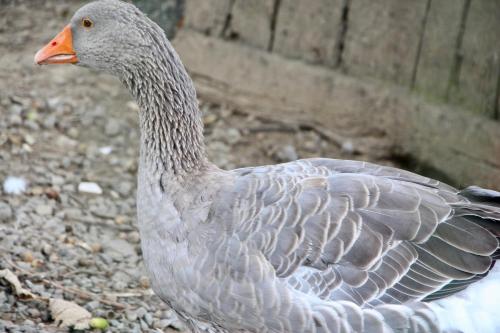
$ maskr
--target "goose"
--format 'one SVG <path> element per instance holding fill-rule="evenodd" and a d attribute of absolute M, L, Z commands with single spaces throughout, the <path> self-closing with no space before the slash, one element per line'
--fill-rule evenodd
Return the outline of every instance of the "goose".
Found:
<path fill-rule="evenodd" d="M 137 218 L 144 261 L 154 292 L 174 310 L 192 332 L 234 333 L 441 332 L 500 332 L 500 270 L 493 266 L 498 255 L 500 228 L 500 193 L 474 186 L 459 190 L 444 183 L 403 170 L 359 161 L 318 158 L 304 159 L 282 164 L 223 170 L 208 161 L 204 143 L 202 119 L 193 82 L 161 28 L 133 5 L 119 0 L 102 0 L 87 4 L 78 10 L 64 29 L 35 55 L 35 64 L 73 64 L 106 72 L 119 78 L 139 105 L 140 145 L 137 199 Z"/>

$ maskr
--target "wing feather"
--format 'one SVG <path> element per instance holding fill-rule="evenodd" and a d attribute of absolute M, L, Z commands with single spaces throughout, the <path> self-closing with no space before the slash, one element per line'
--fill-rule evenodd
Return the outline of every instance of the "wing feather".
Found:
<path fill-rule="evenodd" d="M 232 216 L 237 216 L 235 232 L 239 237 L 260 250 L 274 268 L 277 276 L 285 281 L 294 289 L 326 299 L 345 300 L 360 305 L 375 306 L 386 303 L 398 304 L 427 297 L 449 294 L 464 287 L 489 269 L 492 261 L 491 256 L 498 248 L 498 240 L 482 226 L 500 218 L 496 195 L 475 190 L 461 195 L 456 189 L 440 182 L 405 171 L 363 162 L 322 159 L 309 159 L 273 166 L 235 170 L 235 183 L 231 192 L 234 198 Z M 397 326 L 409 325 L 421 329 L 426 320 L 405 321 L 408 317 L 392 311 L 389 306 L 387 314 L 392 318 L 387 319 Z M 331 313 L 322 311 L 317 320 L 324 324 L 333 318 Z M 362 312 L 365 322 L 378 322 L 371 312 Z M 375 325 L 374 331 L 384 332 L 384 327 Z M 479 204 L 470 199 L 475 195 L 479 198 Z M 451 284 L 459 280 L 465 282 Z"/>

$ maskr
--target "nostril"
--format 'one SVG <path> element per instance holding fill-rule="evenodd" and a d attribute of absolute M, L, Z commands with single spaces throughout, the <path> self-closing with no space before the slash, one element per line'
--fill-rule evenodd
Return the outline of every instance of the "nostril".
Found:
<path fill-rule="evenodd" d="M 57 44 L 56 40 L 55 42 L 54 40 L 51 44 L 52 46 L 56 46 Z"/>

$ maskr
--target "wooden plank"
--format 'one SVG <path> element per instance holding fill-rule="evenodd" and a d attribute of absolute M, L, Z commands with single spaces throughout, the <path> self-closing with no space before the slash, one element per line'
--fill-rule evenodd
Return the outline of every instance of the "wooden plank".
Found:
<path fill-rule="evenodd" d="M 233 0 L 187 0 L 185 3 L 185 11 L 184 15 L 185 19 L 185 26 L 211 36 L 218 36 L 222 34 L 229 14 L 232 6 Z"/>
<path fill-rule="evenodd" d="M 312 124 L 351 139 L 359 150 L 368 155 L 391 153 L 390 149 L 411 155 L 420 161 L 437 169 L 459 184 L 466 185 L 474 184 L 500 190 L 500 142 L 497 138 L 500 131 L 500 123 L 444 106 L 430 104 L 400 89 L 361 79 L 352 78 L 317 66 L 308 65 L 298 61 L 284 59 L 280 56 L 206 36 L 187 30 L 181 30 L 173 42 L 189 71 L 196 79 L 211 80 L 208 89 L 199 89 L 200 94 L 210 90 L 212 95 L 216 95 L 250 112 L 284 118 L 291 122 Z"/>
<path fill-rule="evenodd" d="M 455 55 L 455 46 L 461 18 L 462 10 L 465 0 L 434 0 L 431 1 L 423 37 L 423 42 L 416 74 L 415 89 L 424 95 L 442 101 L 445 97 L 448 86 L 450 74 Z"/>
<path fill-rule="evenodd" d="M 343 66 L 347 72 L 356 76 L 370 76 L 403 84 L 410 84 L 412 72 L 416 57 L 422 21 L 425 13 L 426 1 L 402 0 L 379 0 L 375 1 L 365 0 L 351 0 L 349 9 L 348 26 L 343 57 Z"/>
<path fill-rule="evenodd" d="M 336 48 L 341 27 L 341 19 L 344 0 L 319 0 L 313 1 L 291 0 L 283 0 L 281 3 L 278 13 L 275 34 L 273 52 L 279 53 L 292 58 L 299 58 L 311 63 L 316 63 L 325 64 L 330 66 L 335 65 L 338 50 Z"/>
<path fill-rule="evenodd" d="M 248 45 L 262 49 L 267 49 L 271 35 L 271 23 L 274 6 L 274 0 L 236 0 L 232 9 L 231 16 L 230 26 L 226 33 L 226 37 L 240 41 Z"/>
<path fill-rule="evenodd" d="M 450 93 L 450 100 L 455 103 L 460 104 L 479 113 L 492 117 L 494 112 L 496 101 L 495 99 L 500 65 L 500 1 L 496 0 L 482 0 L 480 1 L 472 1 L 468 15 L 466 29 L 463 38 L 463 57 L 459 75 L 459 79 L 458 86 Z"/>

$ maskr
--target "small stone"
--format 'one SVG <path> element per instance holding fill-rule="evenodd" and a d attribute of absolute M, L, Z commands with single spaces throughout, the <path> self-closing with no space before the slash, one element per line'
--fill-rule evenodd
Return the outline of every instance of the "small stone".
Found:
<path fill-rule="evenodd" d="M 71 127 L 68 131 L 68 136 L 74 139 L 78 138 L 79 134 L 79 133 L 78 129 L 77 129 L 73 127 Z"/>
<path fill-rule="evenodd" d="M 4 222 L 9 221 L 12 217 L 12 209 L 10 205 L 4 202 L 0 202 L 0 222 Z"/>
<path fill-rule="evenodd" d="M 29 308 L 28 311 L 28 313 L 30 317 L 35 319 L 40 317 L 41 315 L 40 311 L 38 309 L 34 308 Z"/>
<path fill-rule="evenodd" d="M 140 322 L 141 329 L 145 332 L 148 331 L 149 327 L 145 321 L 141 319 Z"/>
<path fill-rule="evenodd" d="M 99 308 L 100 304 L 100 302 L 98 301 L 91 301 L 86 304 L 85 307 L 89 312 L 92 312 L 98 308 Z"/>
<path fill-rule="evenodd" d="M 113 147 L 111 146 L 103 146 L 105 147 L 101 147 L 98 149 L 101 154 L 104 155 L 108 155 L 113 151 Z"/>
<path fill-rule="evenodd" d="M 180 320 L 176 319 L 177 320 L 172 321 L 169 326 L 179 331 L 184 331 L 186 328 L 182 322 Z"/>
<path fill-rule="evenodd" d="M 163 319 L 155 323 L 154 327 L 160 329 L 164 330 L 165 329 L 170 326 L 170 325 L 173 321 L 170 319 Z"/>
<path fill-rule="evenodd" d="M 98 253 L 102 251 L 102 245 L 99 243 L 94 243 L 90 245 L 91 249 L 93 253 Z"/>
<path fill-rule="evenodd" d="M 142 318 L 147 314 L 147 310 L 143 307 L 141 307 L 137 309 L 136 312 L 138 318 Z"/>
<path fill-rule="evenodd" d="M 50 114 L 43 118 L 42 123 L 44 127 L 49 129 L 54 128 L 57 121 L 57 119 L 55 115 L 54 114 Z"/>
<path fill-rule="evenodd" d="M 24 320 L 22 324 L 28 326 L 34 326 L 34 322 L 28 319 L 27 319 L 25 320 Z"/>
<path fill-rule="evenodd" d="M 48 256 L 52 253 L 53 249 L 51 245 L 47 243 L 45 243 L 42 245 L 42 249 L 41 251 L 44 255 Z"/>
<path fill-rule="evenodd" d="M 127 320 L 132 321 L 136 321 L 138 318 L 137 312 L 135 311 L 126 311 L 126 316 Z"/>
<path fill-rule="evenodd" d="M 3 186 L 3 189 L 6 194 L 17 195 L 19 195 L 25 192 L 27 188 L 27 183 L 25 179 L 23 178 L 10 176 L 5 179 Z"/>
<path fill-rule="evenodd" d="M 25 142 L 30 145 L 32 145 L 36 143 L 36 139 L 31 135 L 30 134 L 26 134 L 24 138 Z"/>
<path fill-rule="evenodd" d="M 216 122 L 218 118 L 216 114 L 210 113 L 203 117 L 203 121 L 206 126 L 208 126 Z"/>
<path fill-rule="evenodd" d="M 116 252 L 126 257 L 133 256 L 137 255 L 136 254 L 134 247 L 128 242 L 122 239 L 112 239 L 106 243 L 106 249 L 110 252 Z"/>
<path fill-rule="evenodd" d="M 22 261 L 26 262 L 31 263 L 34 259 L 33 253 L 30 251 L 26 251 L 22 253 L 21 256 Z"/>
<path fill-rule="evenodd" d="M 115 218 L 115 223 L 119 225 L 123 224 L 127 221 L 127 217 L 123 215 L 117 215 Z"/>
<path fill-rule="evenodd" d="M 60 186 L 64 185 L 65 181 L 66 180 L 62 177 L 58 175 L 52 175 L 51 177 L 51 181 L 52 185 Z"/>
<path fill-rule="evenodd" d="M 291 145 L 285 145 L 277 150 L 275 154 L 276 159 L 280 162 L 286 162 L 293 161 L 298 159 L 298 156 L 295 147 Z"/>
<path fill-rule="evenodd" d="M 35 186 L 31 188 L 30 193 L 36 196 L 38 196 L 44 193 L 44 189 L 42 187 L 38 186 Z"/>
<path fill-rule="evenodd" d="M 35 212 L 39 215 L 44 216 L 52 215 L 53 211 L 53 209 L 51 206 L 47 205 L 39 205 L 35 208 Z"/>
<path fill-rule="evenodd" d="M 46 263 L 42 260 L 40 259 L 36 259 L 36 257 L 31 263 L 31 267 L 36 268 L 40 268 L 44 266 L 45 264 Z"/>
<path fill-rule="evenodd" d="M 97 183 L 91 182 L 80 182 L 78 186 L 78 191 L 82 193 L 94 194 L 99 195 L 103 193 L 103 192 L 101 188 Z"/>
<path fill-rule="evenodd" d="M 172 320 L 176 318 L 176 316 L 173 310 L 169 309 L 170 310 L 163 311 L 162 315 L 159 317 L 162 319 L 167 319 Z"/>
<path fill-rule="evenodd" d="M 123 196 L 128 196 L 132 190 L 133 186 L 132 183 L 123 181 L 121 182 L 119 182 L 115 188 L 118 193 Z"/>
<path fill-rule="evenodd" d="M 105 134 L 109 136 L 115 136 L 119 134 L 121 129 L 120 126 L 120 124 L 115 120 L 111 119 L 106 123 L 105 130 Z"/>
<path fill-rule="evenodd" d="M 133 231 L 129 233 L 128 232 L 127 238 L 129 242 L 136 244 L 140 242 L 140 236 L 138 232 L 137 231 Z"/>
<path fill-rule="evenodd" d="M 92 260 L 85 258 L 79 258 L 78 261 L 78 265 L 82 267 L 89 267 L 93 265 L 94 264 Z"/>
<path fill-rule="evenodd" d="M 111 279 L 114 285 L 118 284 L 119 283 L 123 284 L 124 286 L 123 288 L 119 288 L 117 289 L 122 289 L 126 287 L 129 282 L 131 281 L 131 277 L 126 273 L 122 271 L 118 270 L 119 271 L 115 272 Z"/>
<path fill-rule="evenodd" d="M 353 142 L 351 140 L 347 140 L 343 142 L 341 148 L 342 152 L 346 153 L 347 154 L 353 154 L 355 149 L 354 146 Z"/>
<path fill-rule="evenodd" d="M 146 313 L 144 316 L 144 320 L 147 324 L 147 325 L 151 327 L 153 324 L 153 319 L 154 321 L 152 314 L 150 313 Z"/>
<path fill-rule="evenodd" d="M 68 137 L 63 135 L 59 135 L 55 140 L 55 145 L 60 147 L 68 149 L 69 148 L 73 148 L 77 146 L 79 142 Z"/>
<path fill-rule="evenodd" d="M 133 101 L 128 101 L 126 104 L 127 107 L 131 110 L 137 112 L 139 111 L 139 107 L 138 107 L 137 103 L 136 103 Z"/>
<path fill-rule="evenodd" d="M 228 128 L 226 131 L 225 136 L 225 140 L 227 143 L 232 145 L 236 143 L 240 140 L 241 136 L 241 135 L 238 129 L 234 128 Z"/>
<path fill-rule="evenodd" d="M 147 289 L 150 287 L 150 283 L 149 278 L 145 276 L 141 276 L 139 279 L 139 284 L 142 288 Z"/>

